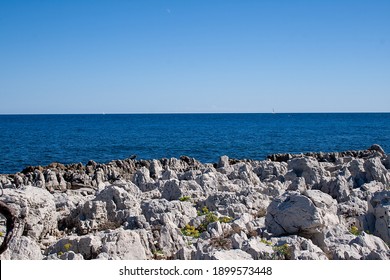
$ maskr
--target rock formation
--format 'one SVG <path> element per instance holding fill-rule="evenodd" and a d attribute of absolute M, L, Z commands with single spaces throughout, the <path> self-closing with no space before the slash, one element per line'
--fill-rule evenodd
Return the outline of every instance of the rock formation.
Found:
<path fill-rule="evenodd" d="M 317 260 L 328 259 L 377 259 L 386 260 L 390 258 L 390 170 L 389 157 L 380 146 L 374 145 L 367 150 L 332 153 L 284 154 L 272 155 L 263 161 L 229 159 L 223 155 L 216 164 L 203 164 L 194 159 L 184 156 L 179 159 L 143 160 L 127 159 L 101 164 L 91 161 L 86 164 L 76 164 L 66 165 L 55 163 L 45 167 L 31 166 L 16 174 L 0 175 L 0 186 L 2 190 L 0 202 L 7 215 L 0 228 L 4 251 L 0 254 L 0 259 L 45 259 L 49 260 L 114 259 L 287 259 Z M 12 237 L 6 229 L 6 225 L 12 225 Z"/>

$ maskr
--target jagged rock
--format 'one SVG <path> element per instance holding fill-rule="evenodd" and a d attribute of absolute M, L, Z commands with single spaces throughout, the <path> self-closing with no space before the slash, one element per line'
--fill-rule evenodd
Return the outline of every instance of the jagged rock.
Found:
<path fill-rule="evenodd" d="M 370 201 L 369 206 L 369 213 L 373 214 L 375 218 L 375 227 L 374 234 L 382 238 L 385 242 L 390 243 L 390 191 L 384 191 L 375 193 Z"/>
<path fill-rule="evenodd" d="M 216 251 L 215 251 L 211 257 L 212 260 L 253 260 L 253 259 L 250 254 L 247 253 L 241 250 L 237 250 L 233 249 L 234 250 Z"/>
<path fill-rule="evenodd" d="M 275 243 L 274 250 L 281 252 L 283 248 L 285 254 L 288 259 L 297 260 L 326 260 L 328 259 L 324 252 L 309 239 L 304 238 L 299 236 L 290 236 L 286 237 L 279 238 Z"/>
<path fill-rule="evenodd" d="M 135 198 L 125 190 L 119 187 L 114 186 L 110 186 L 101 191 L 94 199 L 77 208 L 72 215 L 71 219 L 68 223 L 75 226 L 79 232 L 84 234 L 92 231 L 108 229 L 113 229 L 118 227 L 131 217 L 140 215 L 141 211 L 140 206 L 136 198 Z"/>
<path fill-rule="evenodd" d="M 223 157 L 222 155 L 219 159 L 219 161 L 217 165 L 217 168 L 225 168 L 230 166 L 229 159 L 229 157 L 225 155 Z"/>
<path fill-rule="evenodd" d="M 157 179 L 161 177 L 163 170 L 162 166 L 160 161 L 154 160 L 153 159 L 150 165 L 150 176 L 155 179 Z"/>
<path fill-rule="evenodd" d="M 22 235 L 29 237 L 38 242 L 46 236 L 54 234 L 57 230 L 57 214 L 53 195 L 49 193 L 46 189 L 37 188 L 35 187 L 27 186 L 23 189 L 14 190 L 10 189 L 5 189 L 4 194 L 0 199 L 16 212 L 16 217 L 20 220 L 21 228 L 21 232 L 20 230 L 15 238 L 18 238 Z"/>
<path fill-rule="evenodd" d="M 145 167 L 141 167 L 135 174 L 133 179 L 133 183 L 138 186 L 140 190 L 144 192 L 149 191 L 155 188 L 154 184 L 155 182 L 154 180 L 150 178 L 150 174 L 149 170 Z"/>
<path fill-rule="evenodd" d="M 159 232 L 159 237 L 157 240 L 157 242 L 163 253 L 165 257 L 171 257 L 177 254 L 178 252 L 181 248 L 185 248 L 187 245 L 183 238 L 183 236 L 177 226 L 169 220 L 167 221 L 166 221 L 164 226 L 162 226 Z"/>
<path fill-rule="evenodd" d="M 236 233 L 240 233 L 242 231 L 247 232 L 247 224 L 252 221 L 254 217 L 251 215 L 247 213 L 243 213 L 240 217 L 232 222 L 232 228 Z"/>
<path fill-rule="evenodd" d="M 260 162 L 254 167 L 253 171 L 257 174 L 261 181 L 271 181 L 276 180 L 282 177 L 288 172 L 288 168 L 286 163 L 285 162 L 281 162 L 263 161 L 264 162 Z"/>
<path fill-rule="evenodd" d="M 314 158 L 308 157 L 306 158 L 297 158 L 293 159 L 288 162 L 288 170 L 292 170 L 285 176 L 289 179 L 294 179 L 294 175 L 297 177 L 304 177 L 306 184 L 312 186 L 320 183 L 322 178 L 328 175 L 326 172 Z"/>
<path fill-rule="evenodd" d="M 364 160 L 362 159 L 355 159 L 350 162 L 347 165 L 348 170 L 351 175 L 351 179 L 353 180 L 354 186 L 359 187 L 363 185 L 365 183 L 367 183 L 366 174 L 364 167 Z"/>
<path fill-rule="evenodd" d="M 1 259 L 154 259 L 263 259 L 389 259 L 389 249 L 385 243 L 390 241 L 389 227 L 389 158 L 379 146 L 374 145 L 367 150 L 332 153 L 310 153 L 298 155 L 275 156 L 274 160 L 284 159 L 280 162 L 230 159 L 222 156 L 218 164 L 202 164 L 194 159 L 184 156 L 179 159 L 143 160 L 127 159 L 101 164 L 91 161 L 87 165 L 77 164 L 64 165 L 55 163 L 45 167 L 28 167 L 20 173 L 0 176 L 0 185 L 4 190 L 0 200 L 14 211 L 16 224 L 8 249 L 1 255 Z M 193 226 L 194 235 L 184 236 L 182 230 L 187 224 Z M 210 214 L 202 213 L 205 206 Z"/>
<path fill-rule="evenodd" d="M 366 178 L 367 182 L 375 181 L 383 183 L 385 185 L 389 186 L 390 184 L 390 173 L 381 162 L 380 158 L 376 157 L 377 158 L 372 158 L 365 161 L 364 164 L 364 168 L 366 172 Z"/>
<path fill-rule="evenodd" d="M 387 170 L 390 170 L 390 155 L 388 155 L 382 160 L 382 164 L 384 165 Z"/>
<path fill-rule="evenodd" d="M 176 179 L 174 179 L 172 180 L 167 181 L 162 185 L 163 186 L 159 188 L 161 193 L 162 198 L 164 198 L 170 201 L 173 200 L 177 200 L 183 196 L 182 192 L 182 188 L 180 186 L 180 181 Z"/>
<path fill-rule="evenodd" d="M 143 202 L 141 206 L 143 214 L 148 222 L 152 225 L 164 225 L 164 219 L 167 219 L 171 221 L 176 225 L 181 228 L 190 222 L 191 219 L 197 217 L 197 212 L 190 202 L 170 201 L 163 199 L 157 199 Z"/>
<path fill-rule="evenodd" d="M 274 251 L 272 247 L 272 246 L 269 245 L 262 242 L 261 238 L 257 237 L 254 237 L 244 242 L 244 243 L 241 249 L 251 255 L 253 259 L 258 260 L 268 260 L 273 258 Z"/>
<path fill-rule="evenodd" d="M 241 249 L 244 243 L 248 238 L 246 234 L 243 231 L 238 234 L 239 233 L 234 233 L 230 238 L 232 244 L 232 248 L 235 249 Z"/>
<path fill-rule="evenodd" d="M 5 252 L 0 255 L 0 260 L 42 260 L 43 258 L 40 247 L 36 241 L 29 237 L 21 236 L 13 239 L 9 244 L 8 248 Z"/>
<path fill-rule="evenodd" d="M 218 220 L 217 222 L 209 223 L 207 227 L 207 230 L 211 237 L 219 237 L 223 235 L 223 229 L 221 224 Z"/>
<path fill-rule="evenodd" d="M 85 236 L 72 236 L 61 239 L 53 245 L 48 248 L 46 254 L 51 255 L 55 254 L 55 255 L 59 256 L 69 251 L 82 255 L 84 259 L 92 259 L 96 257 L 100 253 L 102 244 L 101 237 L 90 234 Z"/>
<path fill-rule="evenodd" d="M 306 195 L 302 195 L 296 192 L 287 192 L 273 201 L 268 208 L 265 222 L 267 229 L 275 235 L 278 236 L 290 234 L 295 234 L 303 236 L 311 236 L 312 234 L 320 232 L 329 222 L 332 223 L 336 222 L 337 216 L 335 215 L 336 209 L 331 197 L 319 191 L 306 191 Z M 329 217 L 327 211 L 331 211 Z"/>
<path fill-rule="evenodd" d="M 332 198 L 336 199 L 339 202 L 343 202 L 348 200 L 351 190 L 352 186 L 351 185 L 344 176 L 342 176 L 338 175 L 337 177 L 333 178 L 326 177 L 322 179 L 318 187 L 318 189 L 325 193 L 329 194 Z"/>
<path fill-rule="evenodd" d="M 120 228 L 119 229 L 105 234 L 101 240 L 102 244 L 101 253 L 107 253 L 111 259 L 118 260 L 143 260 L 147 259 L 147 256 L 150 255 L 149 248 L 145 247 L 145 244 L 142 244 L 140 236 L 137 232 L 130 230 L 124 230 Z"/>

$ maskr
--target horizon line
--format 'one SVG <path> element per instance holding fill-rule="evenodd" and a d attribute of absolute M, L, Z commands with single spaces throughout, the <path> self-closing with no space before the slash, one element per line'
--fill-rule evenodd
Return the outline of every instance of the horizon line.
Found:
<path fill-rule="evenodd" d="M 293 112 L 283 111 L 279 112 L 275 111 L 276 112 L 103 112 L 97 113 L 99 112 L 83 113 L 0 113 L 0 116 L 21 115 L 160 115 L 165 115 L 174 114 L 178 115 L 193 114 L 272 114 L 331 114 L 363 114 L 361 113 L 369 114 L 373 114 L 378 113 L 382 114 L 386 113 L 390 113 L 390 111 L 387 112 L 385 111 L 329 111 L 311 112 L 313 111 L 301 112 Z"/>

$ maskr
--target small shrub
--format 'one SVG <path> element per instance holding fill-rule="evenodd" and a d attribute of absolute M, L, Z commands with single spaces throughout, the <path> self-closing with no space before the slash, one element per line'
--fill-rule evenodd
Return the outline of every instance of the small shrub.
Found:
<path fill-rule="evenodd" d="M 217 216 L 214 213 L 210 212 L 206 214 L 205 215 L 205 219 L 203 223 L 197 228 L 199 232 L 203 232 L 207 230 L 207 226 L 211 223 L 216 222 L 219 220 Z"/>
<path fill-rule="evenodd" d="M 165 259 L 165 256 L 162 250 L 157 250 L 152 252 L 154 257 L 154 259 L 159 260 Z"/>
<path fill-rule="evenodd" d="M 206 219 L 205 219 L 208 225 L 210 223 L 217 222 L 219 220 L 217 216 L 213 213 L 209 213 L 207 214 L 206 215 Z"/>
<path fill-rule="evenodd" d="M 192 198 L 189 196 L 182 196 L 184 197 L 180 197 L 179 200 L 179 201 L 186 202 L 184 201 L 188 201 Z"/>
<path fill-rule="evenodd" d="M 205 206 L 203 207 L 202 208 L 202 209 L 197 211 L 198 216 L 202 216 L 208 214 L 210 212 L 208 208 Z"/>
<path fill-rule="evenodd" d="M 195 238 L 199 238 L 200 234 L 199 230 L 194 227 L 196 226 L 192 226 L 188 224 L 182 229 L 181 230 L 182 234 L 186 236 L 190 236 Z"/>
<path fill-rule="evenodd" d="M 233 219 L 233 218 L 226 216 L 222 217 L 220 217 L 219 220 L 221 223 L 228 223 L 232 221 Z"/>
<path fill-rule="evenodd" d="M 350 233 L 356 236 L 359 236 L 361 234 L 361 230 L 360 232 L 359 230 L 356 226 L 352 226 L 350 229 Z"/>
<path fill-rule="evenodd" d="M 290 257 L 290 249 L 287 243 L 279 246 L 274 246 L 273 249 L 276 253 L 276 254 L 281 256 L 285 258 L 283 259 L 289 259 Z"/>
<path fill-rule="evenodd" d="M 265 239 L 261 239 L 260 242 L 265 244 L 269 246 L 272 246 L 272 242 L 268 240 Z"/>
<path fill-rule="evenodd" d="M 64 249 L 67 251 L 69 251 L 72 246 L 72 244 L 68 243 L 67 243 L 64 245 Z"/>

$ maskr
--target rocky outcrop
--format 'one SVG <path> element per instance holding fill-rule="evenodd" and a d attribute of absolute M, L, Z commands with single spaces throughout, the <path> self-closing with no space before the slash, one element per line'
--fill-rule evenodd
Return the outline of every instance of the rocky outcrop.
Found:
<path fill-rule="evenodd" d="M 241 259 L 245 260 L 272 259 L 320 260 L 327 259 L 389 259 L 390 225 L 390 170 L 389 157 L 377 144 L 364 151 L 274 155 L 263 161 L 230 159 L 223 155 L 216 164 L 203 164 L 194 159 L 184 156 L 179 159 L 143 160 L 125 159 L 102 164 L 91 161 L 86 164 L 65 165 L 54 163 L 46 167 L 29 167 L 17 174 L 0 175 L 1 203 L 7 209 L 12 209 L 0 228 L 3 236 L 7 233 L 0 259 L 86 260 L 95 259 L 191 259 L 214 260 Z"/>

